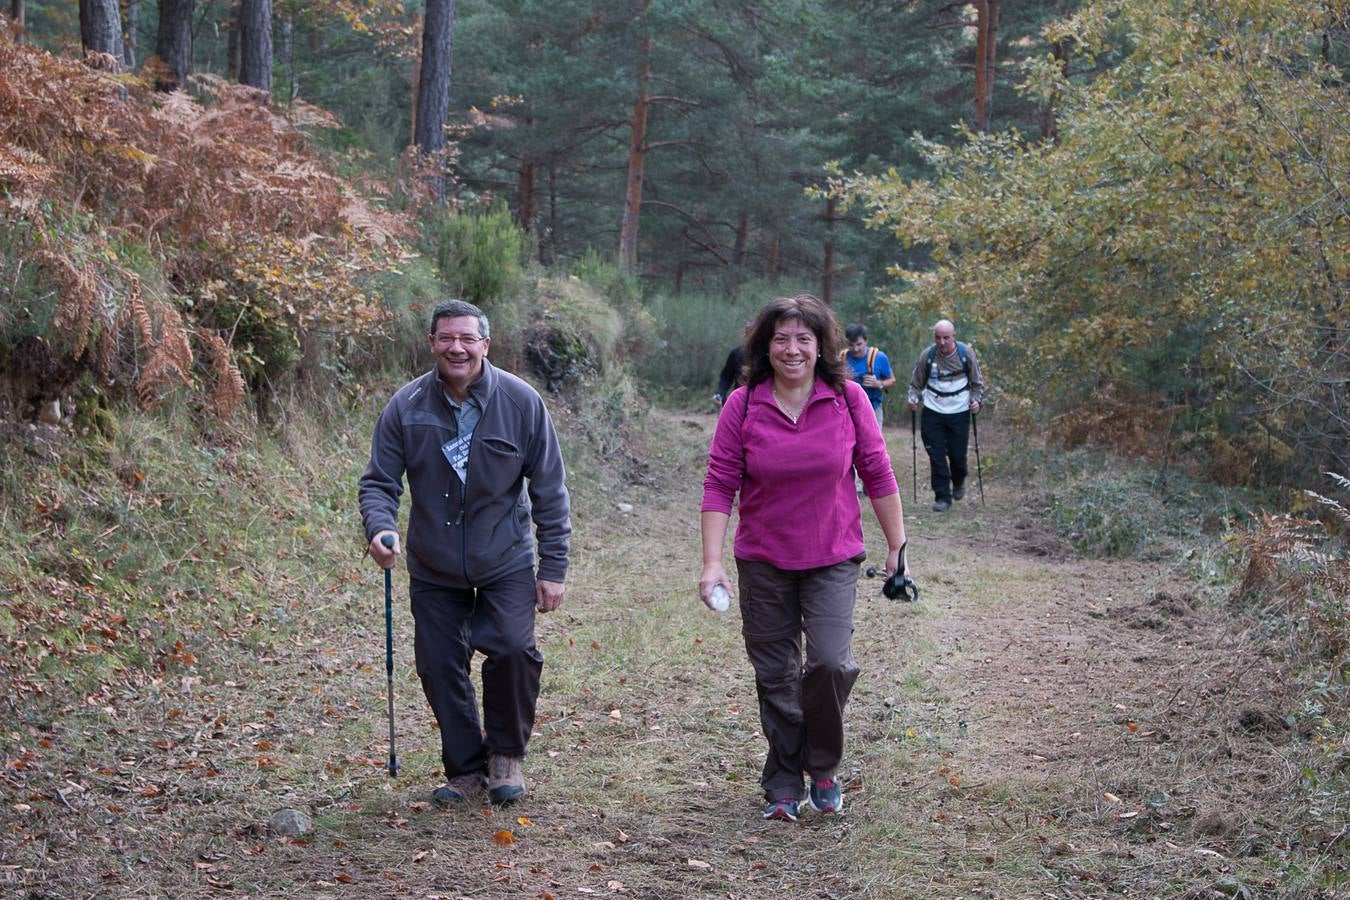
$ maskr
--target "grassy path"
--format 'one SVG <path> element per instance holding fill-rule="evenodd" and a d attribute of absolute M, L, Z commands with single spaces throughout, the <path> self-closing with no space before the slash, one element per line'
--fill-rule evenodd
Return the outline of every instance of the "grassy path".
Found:
<path fill-rule="evenodd" d="M 439 766 L 436 736 L 414 675 L 405 590 L 399 592 L 397 713 L 402 773 L 395 782 L 384 775 L 385 734 L 382 599 L 377 572 L 368 560 L 342 560 L 328 582 L 306 586 L 304 621 L 278 626 L 276 642 L 230 647 L 213 666 L 153 681 L 113 719 L 97 717 L 97 698 L 73 709 L 59 740 L 9 760 L 0 891 L 11 896 L 251 896 L 568 897 L 612 894 L 647 898 L 1177 896 L 1237 877 L 1256 890 L 1275 877 L 1264 851 L 1288 837 L 1261 823 L 1262 799 L 1284 797 L 1295 774 L 1282 767 L 1279 730 L 1236 726 L 1264 713 L 1259 687 L 1274 669 L 1174 571 L 1159 563 L 1077 560 L 1047 531 L 1034 487 L 988 476 L 984 506 L 973 496 L 942 517 L 911 501 L 908 433 L 888 433 L 907 505 L 911 568 L 925 590 L 920 605 L 882 599 L 877 582 L 861 582 L 856 650 L 863 671 L 850 704 L 845 815 L 786 824 L 759 820 L 762 743 L 737 613 L 713 614 L 696 601 L 698 500 L 711 416 L 656 414 L 641 486 L 624 488 L 583 465 L 577 469 L 575 561 L 564 609 L 540 620 L 545 679 L 527 773 L 532 793 L 514 808 L 439 810 L 427 802 Z M 316 830 L 300 839 L 278 838 L 265 828 L 271 812 L 291 806 L 313 814 Z M 1001 434 L 987 422 L 985 464 L 996 469 Z M 884 545 L 868 511 L 869 545 L 875 557 Z"/>

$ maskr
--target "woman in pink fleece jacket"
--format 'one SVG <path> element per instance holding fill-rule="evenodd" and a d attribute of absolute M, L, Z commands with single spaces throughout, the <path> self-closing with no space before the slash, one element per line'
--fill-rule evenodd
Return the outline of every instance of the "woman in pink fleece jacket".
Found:
<path fill-rule="evenodd" d="M 743 635 L 755 676 L 762 726 L 770 746 L 761 779 L 767 803 L 763 817 L 794 821 L 803 808 L 840 813 L 844 801 L 837 774 L 844 747 L 843 710 L 859 671 L 851 647 L 859 565 L 865 556 L 860 505 L 853 483 L 856 468 L 889 544 L 883 571 L 888 576 L 897 570 L 905 534 L 898 488 L 879 427 L 864 390 L 850 379 L 840 358 L 841 330 L 831 310 L 821 300 L 806 294 L 770 301 L 746 330 L 747 384 L 726 397 L 710 450 L 701 511 L 703 566 L 698 593 L 709 607 L 714 586 L 731 587 L 723 564 L 723 548 L 733 503 L 739 493 L 739 519 L 734 539 Z M 806 635 L 806 659 L 802 659 L 802 634 Z"/>

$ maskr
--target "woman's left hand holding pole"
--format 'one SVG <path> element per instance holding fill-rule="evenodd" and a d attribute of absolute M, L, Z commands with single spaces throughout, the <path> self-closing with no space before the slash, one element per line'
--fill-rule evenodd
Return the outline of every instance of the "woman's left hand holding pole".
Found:
<path fill-rule="evenodd" d="M 901 499 L 899 492 L 871 499 L 872 506 L 887 540 L 888 550 L 884 567 L 884 573 L 887 578 L 901 569 L 901 553 L 906 540 Z M 906 560 L 902 574 L 908 575 L 909 568 Z"/>

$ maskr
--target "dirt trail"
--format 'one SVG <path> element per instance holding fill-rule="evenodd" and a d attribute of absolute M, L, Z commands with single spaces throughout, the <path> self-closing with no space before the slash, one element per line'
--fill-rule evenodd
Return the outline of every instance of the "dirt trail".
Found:
<path fill-rule="evenodd" d="M 876 582 L 861 582 L 856 650 L 863 672 L 850 704 L 846 815 L 786 825 L 758 819 L 762 743 L 735 610 L 720 617 L 697 605 L 697 504 L 712 416 L 656 414 L 642 487 L 578 496 L 574 567 L 565 609 L 540 621 L 546 681 L 527 770 L 532 793 L 516 808 L 438 810 L 426 802 L 438 765 L 434 734 L 411 668 L 411 630 L 400 602 L 398 712 L 402 773 L 395 783 L 385 777 L 381 602 L 368 560 L 335 585 L 314 585 L 312 624 L 272 646 L 239 651 L 218 668 L 147 687 L 132 712 L 102 726 L 45 723 L 48 746 L 9 771 L 0 891 L 11 896 L 247 895 L 252 896 L 567 897 L 598 894 L 669 898 L 886 897 L 1179 896 L 1239 875 L 1260 890 L 1247 857 L 1291 838 L 1263 827 L 1260 798 L 1288 790 L 1278 744 L 1288 739 L 1259 692 L 1274 670 L 1178 571 L 1160 563 L 1076 560 L 1048 531 L 1036 488 L 997 476 L 1002 436 L 995 421 L 984 422 L 985 503 L 977 490 L 943 516 L 912 500 L 908 429 L 887 431 L 907 513 L 912 571 L 925 590 L 917 606 L 885 600 Z M 266 817 L 283 805 L 313 813 L 317 830 L 297 840 L 268 833 Z M 875 557 L 885 545 L 868 512 L 869 545 Z"/>

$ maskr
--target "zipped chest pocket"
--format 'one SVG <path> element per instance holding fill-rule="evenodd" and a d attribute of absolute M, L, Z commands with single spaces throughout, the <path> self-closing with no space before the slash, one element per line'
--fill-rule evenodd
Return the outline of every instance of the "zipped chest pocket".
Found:
<path fill-rule="evenodd" d="M 510 490 L 520 479 L 524 463 L 523 450 L 509 439 L 497 436 L 481 436 L 470 453 L 469 468 L 469 480 L 476 493 L 479 486 L 489 495 L 495 496 Z"/>

